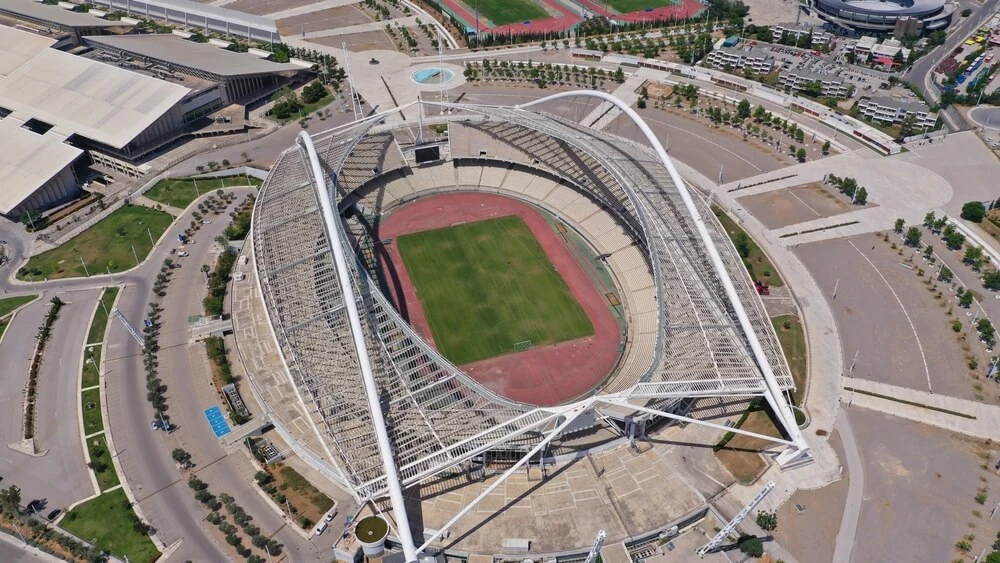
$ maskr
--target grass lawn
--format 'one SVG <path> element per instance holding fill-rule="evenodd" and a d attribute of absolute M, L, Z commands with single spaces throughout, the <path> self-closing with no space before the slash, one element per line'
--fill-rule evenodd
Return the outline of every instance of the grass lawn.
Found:
<path fill-rule="evenodd" d="M 716 452 L 716 456 L 735 478 L 743 484 L 750 484 L 767 464 L 758 453 L 761 449 L 774 446 L 774 442 L 739 434 L 735 434 L 725 447 Z M 753 407 L 739 428 L 760 434 L 777 437 L 782 436 L 764 407 Z"/>
<path fill-rule="evenodd" d="M 196 181 L 192 179 L 169 179 L 160 181 L 144 194 L 148 198 L 161 203 L 182 209 L 185 208 L 201 195 L 220 189 L 236 187 L 244 187 L 248 185 L 257 186 L 261 185 L 261 181 L 256 178 L 243 176 L 225 178 L 201 179 Z"/>
<path fill-rule="evenodd" d="M 807 353 L 804 330 L 799 318 L 794 315 L 783 315 L 771 319 L 791 372 L 796 388 L 793 394 L 794 405 L 801 405 L 806 389 L 807 365 Z M 787 322 L 790 328 L 784 328 Z"/>
<path fill-rule="evenodd" d="M 514 351 L 514 343 L 530 340 L 533 347 L 593 335 L 592 324 L 545 253 L 521 218 L 510 216 L 402 236 L 396 242 L 429 323 L 437 349 L 456 364 L 464 364 Z"/>
<path fill-rule="evenodd" d="M 783 281 L 777 273 L 770 260 L 751 237 L 744 232 L 730 217 L 717 206 L 712 206 L 712 210 L 731 239 L 735 241 L 741 234 L 747 237 L 748 255 L 742 259 L 752 278 L 765 281 L 772 287 L 779 287 L 784 285 Z"/>
<path fill-rule="evenodd" d="M 104 306 L 98 305 L 89 330 L 87 340 L 87 344 L 98 344 L 103 343 L 109 315 L 104 312 L 111 313 L 116 298 L 120 289 L 119 287 L 110 287 L 105 289 L 101 296 L 100 300 L 104 302 Z"/>
<path fill-rule="evenodd" d="M 677 3 L 675 0 L 607 0 L 607 3 L 615 10 L 620 13 L 627 13 L 641 11 L 647 8 L 656 8 L 673 5 Z"/>
<path fill-rule="evenodd" d="M 21 306 L 35 299 L 38 295 L 26 295 L 28 296 L 23 296 L 0 299 L 0 318 L 5 317 Z"/>
<path fill-rule="evenodd" d="M 99 367 L 101 360 L 102 348 L 99 344 L 88 348 L 83 359 L 85 359 L 82 371 L 82 388 L 87 388 L 95 386 L 99 384 Z M 88 358 L 92 358 L 94 361 L 87 361 Z"/>
<path fill-rule="evenodd" d="M 300 119 L 300 117 L 308 117 L 316 111 L 329 105 L 336 100 L 336 96 L 328 93 L 327 95 L 312 103 L 306 104 L 302 104 L 300 110 L 295 112 L 287 117 L 283 118 L 279 118 L 273 114 L 271 117 L 283 124 L 291 121 Z"/>
<path fill-rule="evenodd" d="M 103 494 L 78 506 L 67 514 L 60 523 L 61 527 L 87 541 L 95 539 L 97 546 L 110 552 L 119 557 L 127 557 L 131 563 L 150 563 L 160 555 L 148 535 L 140 534 L 133 529 L 134 513 L 131 507 L 127 506 L 127 498 L 120 488 L 110 493 Z"/>
<path fill-rule="evenodd" d="M 481 16 L 485 17 L 495 26 L 517 23 L 529 20 L 537 20 L 551 17 L 541 6 L 531 0 L 483 0 L 478 2 L 478 10 Z"/>
<path fill-rule="evenodd" d="M 91 458 L 91 462 L 99 465 L 98 469 L 103 470 L 94 472 L 97 479 L 100 489 L 104 491 L 119 484 L 119 478 L 112 462 L 110 453 L 107 447 L 104 435 L 99 435 L 87 439 L 87 445 Z"/>
<path fill-rule="evenodd" d="M 92 389 L 82 392 L 81 402 L 83 414 L 84 434 L 89 435 L 104 429 L 101 412 L 100 397 L 99 389 Z"/>
<path fill-rule="evenodd" d="M 140 261 L 147 256 L 152 246 L 150 238 L 155 242 L 173 221 L 173 217 L 166 213 L 138 205 L 126 205 L 59 247 L 33 257 L 28 262 L 18 273 L 18 279 L 28 279 L 29 274 L 36 282 L 40 278 L 55 279 L 86 276 L 81 258 L 85 261 L 90 273 L 121 272 L 137 265 L 132 250 L 133 246 Z"/>
<path fill-rule="evenodd" d="M 326 495 L 317 489 L 300 474 L 292 468 L 287 466 L 281 466 L 275 473 L 275 485 L 287 498 L 290 504 L 297 508 L 300 515 L 309 519 L 312 524 L 317 523 L 333 506 L 333 501 Z M 303 526 L 307 528 L 311 526 Z"/>

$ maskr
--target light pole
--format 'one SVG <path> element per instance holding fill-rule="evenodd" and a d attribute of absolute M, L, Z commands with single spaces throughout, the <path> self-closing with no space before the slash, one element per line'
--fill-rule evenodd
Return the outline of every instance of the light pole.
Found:
<path fill-rule="evenodd" d="M 832 293 L 832 299 L 836 299 L 838 286 L 839 286 L 839 278 L 835 281 L 835 286 Z"/>
<path fill-rule="evenodd" d="M 136 251 L 134 247 L 134 244 L 130 244 L 131 249 L 137 265 L 139 264 L 139 262 Z"/>
<path fill-rule="evenodd" d="M 147 233 L 150 241 L 151 247 L 155 244 L 152 237 L 150 228 L 148 226 L 147 228 Z"/>
<path fill-rule="evenodd" d="M 82 255 L 79 257 L 84 268 L 86 277 L 90 277 L 89 271 L 85 262 L 82 256 Z"/>

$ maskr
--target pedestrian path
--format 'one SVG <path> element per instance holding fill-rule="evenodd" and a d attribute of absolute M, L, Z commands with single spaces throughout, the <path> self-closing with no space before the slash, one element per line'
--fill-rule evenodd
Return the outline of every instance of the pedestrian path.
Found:
<path fill-rule="evenodd" d="M 609 102 L 602 102 L 580 122 L 585 125 L 591 124 L 594 129 L 601 130 L 609 125 L 622 113 L 621 110 Z M 620 85 L 611 94 L 623 101 L 626 105 L 630 106 L 636 103 L 639 97 L 638 90 L 646 80 L 637 74 L 632 74 Z"/>
<path fill-rule="evenodd" d="M 841 399 L 845 404 L 862 407 L 976 437 L 996 439 L 1000 426 L 1000 407 L 983 403 L 925 392 L 868 380 L 852 378 L 844 378 Z"/>
<path fill-rule="evenodd" d="M 354 4 L 358 0 L 326 0 L 297 7 L 265 14 L 262 16 L 277 20 L 314 12 L 322 10 Z"/>
<path fill-rule="evenodd" d="M 416 26 L 417 16 L 410 16 L 389 20 L 370 22 L 348 26 L 340 27 L 329 29 L 307 32 L 299 37 L 306 39 L 310 39 L 368 32 L 379 32 L 384 30 L 387 25 L 394 27 L 411 27 Z"/>

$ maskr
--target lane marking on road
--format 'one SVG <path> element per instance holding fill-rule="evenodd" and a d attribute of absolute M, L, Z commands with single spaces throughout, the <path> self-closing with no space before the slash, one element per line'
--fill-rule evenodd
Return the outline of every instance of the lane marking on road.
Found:
<path fill-rule="evenodd" d="M 917 344 L 924 367 L 929 392 L 933 393 L 929 372 L 929 369 L 925 354 L 917 332 L 913 323 L 906 309 L 898 295 L 880 271 L 868 257 L 855 245 L 853 241 L 848 241 L 851 246 L 866 260 L 890 291 L 896 300 L 908 322 Z"/>

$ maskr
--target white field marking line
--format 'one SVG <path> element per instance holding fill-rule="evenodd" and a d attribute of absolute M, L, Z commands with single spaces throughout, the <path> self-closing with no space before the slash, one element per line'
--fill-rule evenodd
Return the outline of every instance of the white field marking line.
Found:
<path fill-rule="evenodd" d="M 796 194 L 793 191 L 789 190 L 789 194 L 802 203 L 802 204 L 819 217 L 823 216 L 819 213 Z"/>
<path fill-rule="evenodd" d="M 875 271 L 880 278 L 890 290 L 903 312 L 907 320 L 914 335 L 921 357 L 924 366 L 929 392 L 933 394 L 929 373 L 929 369 L 924 351 L 921 344 L 918 334 L 905 307 L 893 288 L 878 269 L 867 256 L 862 253 L 852 241 L 848 242 L 869 264 Z"/>
<path fill-rule="evenodd" d="M 757 166 L 748 160 L 733 151 L 722 146 L 715 142 L 677 126 L 661 121 L 652 118 L 644 117 L 645 121 L 650 122 L 658 123 L 667 127 L 683 131 L 688 135 L 702 140 L 732 155 L 746 163 L 759 172 L 764 173 L 763 169 Z"/>

